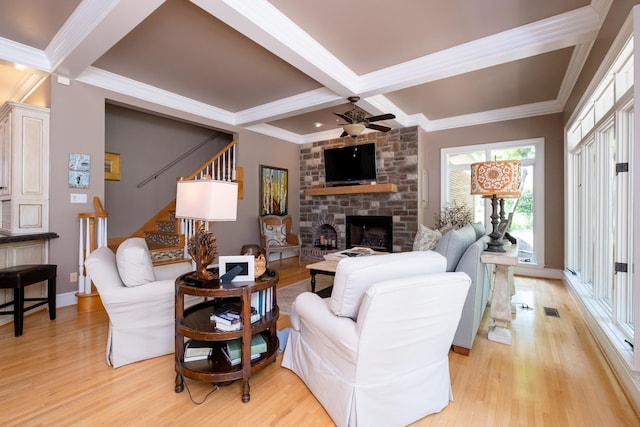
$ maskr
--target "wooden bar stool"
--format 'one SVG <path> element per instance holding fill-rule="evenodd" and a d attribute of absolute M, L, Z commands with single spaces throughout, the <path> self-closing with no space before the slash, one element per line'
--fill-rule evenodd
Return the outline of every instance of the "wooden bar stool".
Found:
<path fill-rule="evenodd" d="M 22 336 L 24 312 L 48 303 L 49 316 L 52 321 L 56 318 L 56 275 L 57 265 L 43 264 L 41 265 L 21 265 L 0 269 L 0 289 L 14 289 L 14 297 L 13 301 L 0 305 L 0 309 L 6 307 L 13 305 L 13 310 L 9 311 L 0 311 L 0 314 L 14 314 L 14 326 L 15 336 Z M 44 281 L 45 279 L 48 283 L 47 292 L 47 297 L 43 298 L 24 298 L 24 287 Z M 25 308 L 24 302 L 37 302 L 37 303 Z"/>

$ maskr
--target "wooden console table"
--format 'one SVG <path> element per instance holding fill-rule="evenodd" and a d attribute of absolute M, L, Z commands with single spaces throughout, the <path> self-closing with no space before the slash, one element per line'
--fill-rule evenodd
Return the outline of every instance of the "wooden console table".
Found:
<path fill-rule="evenodd" d="M 175 337 L 175 393 L 181 392 L 184 387 L 184 377 L 219 384 L 242 379 L 242 401 L 246 403 L 250 400 L 249 377 L 275 360 L 278 354 L 279 342 L 276 332 L 276 327 L 279 311 L 276 301 L 276 285 L 279 279 L 277 274 L 264 280 L 236 282 L 221 284 L 216 280 L 199 288 L 185 283 L 186 274 L 176 278 L 175 314 L 176 318 Z M 242 330 L 227 332 L 217 329 L 214 321 L 210 321 L 210 316 L 223 304 L 230 301 L 239 302 L 241 307 Z M 205 360 L 184 362 L 185 339 L 211 341 L 211 355 Z M 226 341 L 241 338 L 241 363 L 232 366 L 224 355 L 222 349 Z M 251 360 L 251 337 L 261 333 L 267 344 L 267 351 L 255 360 Z M 250 323 L 252 294 L 261 293 L 260 301 L 270 301 L 270 305 L 264 304 L 264 310 L 258 308 L 262 318 L 254 323 Z M 199 303 L 184 309 L 184 295 L 207 297 L 207 301 Z"/>
<path fill-rule="evenodd" d="M 488 339 L 494 341 L 509 345 L 512 345 L 512 335 L 509 326 L 512 319 L 511 300 L 513 286 L 512 285 L 509 272 L 510 268 L 518 264 L 518 252 L 517 245 L 505 245 L 506 252 L 502 253 L 485 251 L 481 255 L 481 261 L 486 264 L 495 264 L 495 275 L 491 300 L 490 315 L 493 320 L 493 325 L 489 327 Z"/>

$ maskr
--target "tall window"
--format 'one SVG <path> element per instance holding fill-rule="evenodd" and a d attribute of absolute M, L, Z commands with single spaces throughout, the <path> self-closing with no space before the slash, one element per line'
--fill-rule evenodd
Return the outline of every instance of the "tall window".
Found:
<path fill-rule="evenodd" d="M 615 342 L 635 342 L 633 291 L 633 167 L 634 132 L 633 123 L 634 112 L 633 85 L 633 39 L 629 38 L 614 59 L 610 68 L 568 125 L 566 134 L 567 160 L 567 213 L 566 265 L 570 272 L 569 281 L 579 293 L 582 301 Z M 630 346 L 626 349 L 622 343 L 621 352 L 632 352 Z"/>
<path fill-rule="evenodd" d="M 521 160 L 523 171 L 523 186 L 521 196 L 517 199 L 505 199 L 505 213 L 514 213 L 509 233 L 518 240 L 519 260 L 520 264 L 542 265 L 544 258 L 543 250 L 544 246 L 543 203 L 543 142 L 542 138 L 442 149 L 442 168 L 446 177 L 443 182 L 442 199 L 442 206 L 467 205 L 473 210 L 474 220 L 483 222 L 487 228 L 491 227 L 490 220 L 491 209 L 489 199 L 470 195 L 470 167 L 472 163 L 488 160 Z"/>

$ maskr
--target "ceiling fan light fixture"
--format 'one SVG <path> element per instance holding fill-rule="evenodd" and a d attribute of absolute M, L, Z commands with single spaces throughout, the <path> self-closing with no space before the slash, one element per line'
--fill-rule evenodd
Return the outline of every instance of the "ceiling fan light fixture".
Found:
<path fill-rule="evenodd" d="M 346 132 L 349 136 L 353 137 L 357 137 L 358 136 L 365 130 L 365 126 L 363 124 L 357 123 L 352 123 L 350 124 L 345 124 L 343 127 L 344 132 Z"/>

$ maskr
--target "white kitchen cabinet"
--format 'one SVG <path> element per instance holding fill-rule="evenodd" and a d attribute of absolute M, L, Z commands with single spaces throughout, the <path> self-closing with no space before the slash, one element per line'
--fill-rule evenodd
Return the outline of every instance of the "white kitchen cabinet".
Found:
<path fill-rule="evenodd" d="M 49 222 L 49 109 L 25 104 L 8 102 L 0 110 L 0 165 L 3 169 L 0 173 L 0 233 L 25 234 L 48 232 Z"/>

